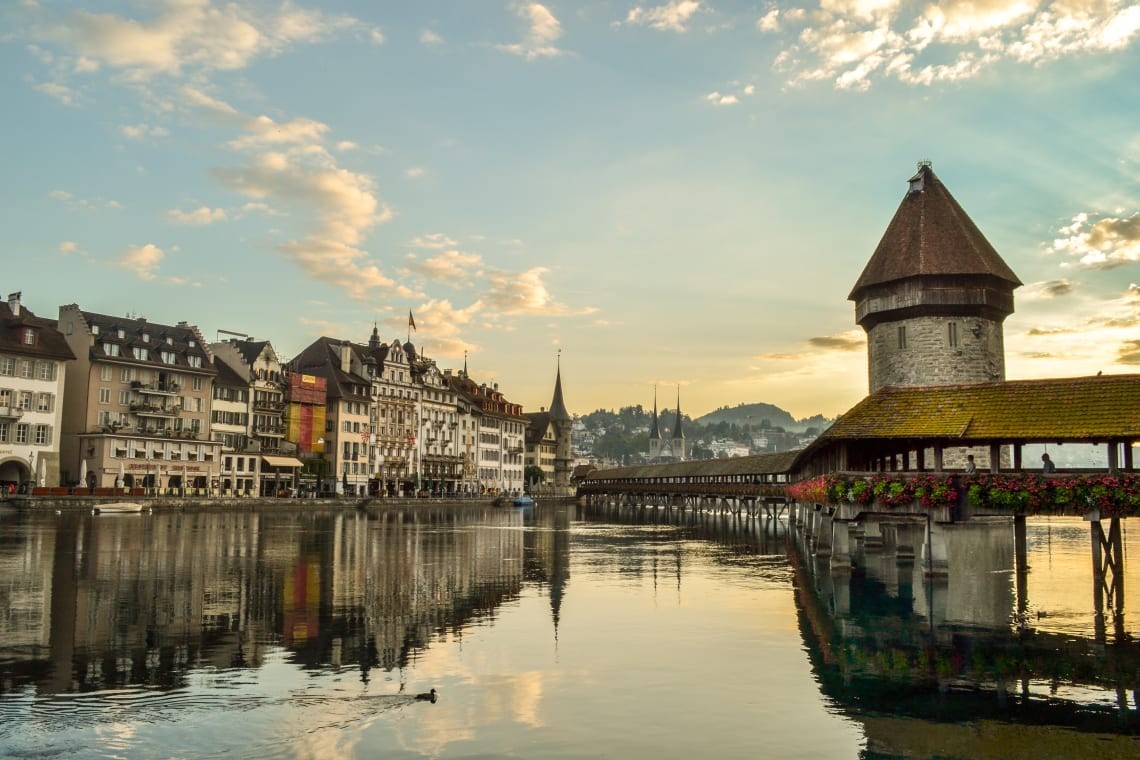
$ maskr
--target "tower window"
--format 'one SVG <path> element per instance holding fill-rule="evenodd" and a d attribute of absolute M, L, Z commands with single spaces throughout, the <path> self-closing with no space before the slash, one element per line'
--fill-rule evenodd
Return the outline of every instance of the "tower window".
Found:
<path fill-rule="evenodd" d="M 951 348 L 954 348 L 958 346 L 958 327 L 956 322 L 948 322 L 948 343 Z"/>
<path fill-rule="evenodd" d="M 907 349 L 906 329 L 906 325 L 900 325 L 898 328 L 898 349 Z"/>

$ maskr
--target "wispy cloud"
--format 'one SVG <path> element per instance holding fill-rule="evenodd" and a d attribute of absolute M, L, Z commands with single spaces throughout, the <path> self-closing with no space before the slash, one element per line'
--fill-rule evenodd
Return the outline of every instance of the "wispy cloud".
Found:
<path fill-rule="evenodd" d="M 560 22 L 546 6 L 537 2 L 518 3 L 513 8 L 517 15 L 525 22 L 527 27 L 521 41 L 512 43 L 502 43 L 495 46 L 499 50 L 531 60 L 538 58 L 560 56 L 566 53 L 555 44 L 562 35 L 562 28 Z"/>
<path fill-rule="evenodd" d="M 124 125 L 120 127 L 120 133 L 125 137 L 132 140 L 143 140 L 149 137 L 165 137 L 169 135 L 169 131 L 165 127 L 142 124 L 137 124 L 135 125 Z"/>
<path fill-rule="evenodd" d="M 1140 260 L 1140 211 L 1124 218 L 1106 216 L 1093 220 L 1088 213 L 1081 213 L 1073 218 L 1072 223 L 1059 230 L 1061 236 L 1053 241 L 1052 250 L 1077 259 L 1077 265 L 1083 268 L 1096 269 L 1109 269 L 1135 263 Z"/>
<path fill-rule="evenodd" d="M 118 201 L 101 197 L 97 197 L 89 199 L 77 197 L 69 191 L 57 189 L 49 192 L 47 197 L 62 203 L 71 208 L 83 208 L 88 209 L 99 208 L 118 209 L 123 207 Z"/>
<path fill-rule="evenodd" d="M 471 284 L 476 271 L 482 266 L 483 260 L 480 255 L 453 250 L 448 250 L 420 261 L 415 254 L 409 254 L 406 260 L 406 269 L 434 281 L 456 287 L 465 287 Z"/>
<path fill-rule="evenodd" d="M 671 0 L 664 4 L 650 7 L 636 6 L 629 11 L 626 18 L 626 24 L 643 25 L 657 30 L 681 32 L 687 31 L 689 23 L 697 12 L 702 11 L 702 3 L 697 0 Z"/>
<path fill-rule="evenodd" d="M 910 84 L 923 85 L 971 78 L 1002 59 L 1032 65 L 1075 55 L 1118 51 L 1131 45 L 1140 31 L 1140 7 L 1130 0 L 1052 0 L 950 0 L 946 2 L 905 3 L 900 0 L 823 0 L 819 7 L 806 6 L 769 10 L 756 21 L 759 31 L 788 38 L 773 64 L 795 84 L 816 80 L 831 80 L 837 88 L 867 90 L 876 78 L 892 78 Z"/>
<path fill-rule="evenodd" d="M 1019 291 L 1017 298 L 1028 301 L 1051 299 L 1071 295 L 1076 289 L 1076 284 L 1067 278 L 1061 278 L 1052 280 L 1035 282 L 1025 285 Z"/>
<path fill-rule="evenodd" d="M 115 266 L 134 272 L 139 279 L 146 281 L 154 281 L 157 277 L 157 271 L 165 255 L 162 249 L 150 243 L 140 246 L 130 246 L 113 262 Z"/>
<path fill-rule="evenodd" d="M 224 209 L 218 208 L 213 209 L 203 206 L 191 211 L 184 211 L 177 209 L 168 210 L 166 214 L 168 221 L 173 224 L 191 226 L 203 226 L 227 219 L 227 213 Z"/>
<path fill-rule="evenodd" d="M 421 30 L 419 37 L 419 41 L 424 44 L 435 45 L 443 44 L 444 40 L 441 36 L 432 30 L 428 29 Z"/>

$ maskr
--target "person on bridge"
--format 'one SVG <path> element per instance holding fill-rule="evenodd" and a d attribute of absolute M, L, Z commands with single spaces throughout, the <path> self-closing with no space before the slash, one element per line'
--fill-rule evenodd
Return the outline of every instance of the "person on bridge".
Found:
<path fill-rule="evenodd" d="M 976 464 L 974 459 L 974 455 L 971 454 L 967 456 L 967 461 L 965 467 L 965 474 L 972 474 L 976 473 Z"/>
<path fill-rule="evenodd" d="M 1055 465 L 1047 453 L 1043 453 L 1041 457 L 1043 465 L 1043 473 L 1047 474 L 1054 473 L 1056 469 Z"/>

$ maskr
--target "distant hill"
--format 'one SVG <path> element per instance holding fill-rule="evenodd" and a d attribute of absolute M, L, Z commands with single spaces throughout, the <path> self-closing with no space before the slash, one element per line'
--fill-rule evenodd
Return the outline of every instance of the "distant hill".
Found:
<path fill-rule="evenodd" d="M 820 415 L 797 420 L 787 411 L 769 403 L 758 403 L 746 404 L 742 403 L 734 407 L 723 407 L 698 418 L 693 421 L 704 426 L 713 425 L 722 422 L 743 426 L 751 422 L 752 428 L 759 428 L 765 419 L 773 426 L 783 428 L 790 432 L 801 432 L 809 427 L 826 428 L 833 421 Z"/>

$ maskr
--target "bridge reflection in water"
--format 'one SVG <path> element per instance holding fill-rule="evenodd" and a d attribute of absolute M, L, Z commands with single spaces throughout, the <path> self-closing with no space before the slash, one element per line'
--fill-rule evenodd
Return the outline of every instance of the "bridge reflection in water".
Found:
<path fill-rule="evenodd" d="M 1024 533 L 1027 561 L 1017 562 L 1016 536 L 1008 518 L 974 520 L 950 534 L 948 552 L 962 561 L 950 563 L 947 574 L 927 574 L 914 548 L 921 547 L 924 526 L 906 520 L 883 525 L 883 542 L 868 548 L 858 541 L 852 570 L 833 571 L 829 558 L 815 555 L 811 533 L 792 520 L 623 504 L 599 502 L 585 509 L 607 521 L 679 524 L 711 540 L 753 546 L 762 553 L 786 552 L 791 568 L 800 630 L 823 694 L 865 727 L 869 750 L 891 756 L 996 757 L 1133 757 L 1140 753 L 1140 648 L 1126 623 L 1124 594 L 1116 599 L 1106 627 L 1088 603 L 1093 573 L 1088 563 L 1088 523 L 1077 517 L 1031 519 Z M 1123 535 L 1124 552 L 1140 550 L 1140 540 L 1130 545 Z M 1136 590 L 1140 573 L 1132 574 L 1125 587 Z"/>

